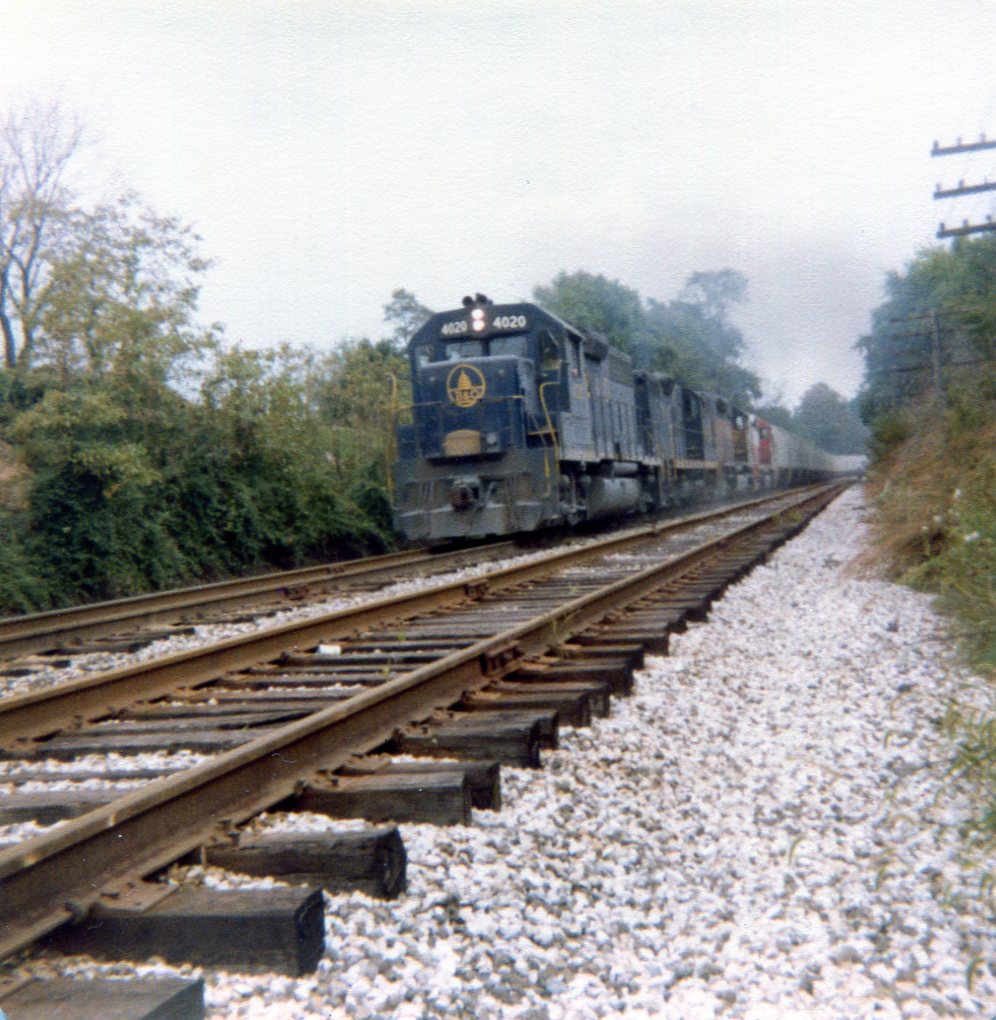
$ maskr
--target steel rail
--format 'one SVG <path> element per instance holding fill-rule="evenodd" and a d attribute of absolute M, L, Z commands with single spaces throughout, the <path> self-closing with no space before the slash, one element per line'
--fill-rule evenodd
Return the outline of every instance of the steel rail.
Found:
<path fill-rule="evenodd" d="M 50 650 L 59 640 L 77 636 L 97 637 L 116 633 L 129 624 L 166 622 L 176 613 L 208 606 L 257 602 L 282 593 L 292 597 L 300 593 L 316 593 L 331 590 L 344 580 L 391 575 L 400 567 L 443 564 L 519 548 L 511 539 L 465 549 L 436 552 L 408 550 L 339 563 L 330 563 L 237 579 L 32 614 L 0 618 L 0 660 Z M 758 501 L 752 500 L 736 505 L 749 506 Z"/>
<path fill-rule="evenodd" d="M 784 501 L 792 496 L 783 492 L 743 504 L 699 513 L 679 520 L 646 525 L 586 546 L 554 552 L 533 561 L 492 571 L 469 581 L 452 582 L 403 595 L 396 595 L 300 621 L 280 625 L 147 662 L 73 680 L 48 689 L 10 696 L 0 701 L 0 747 L 14 747 L 64 729 L 76 727 L 91 719 L 109 716 L 128 705 L 162 696 L 179 687 L 192 688 L 227 672 L 243 669 L 285 653 L 337 639 L 410 615 L 436 609 L 478 596 L 485 591 L 520 583 L 549 572 L 563 562 L 581 562 L 668 532 L 677 532 L 768 503 Z"/>
<path fill-rule="evenodd" d="M 522 659 L 560 645 L 566 637 L 603 618 L 610 609 L 635 600 L 729 547 L 740 538 L 752 538 L 793 509 L 829 502 L 834 492 L 811 494 L 761 520 L 751 522 L 611 584 L 336 705 L 317 712 L 175 776 L 166 778 L 0 854 L 0 960 L 19 950 L 68 921 L 82 918 L 106 890 L 127 881 L 137 881 L 206 843 L 227 838 L 234 826 L 291 796 L 299 784 L 385 742 L 406 721 L 423 719 L 515 668 Z"/>
<path fill-rule="evenodd" d="M 179 612 L 208 606 L 256 602 L 284 593 L 291 597 L 304 590 L 314 593 L 331 590 L 344 580 L 394 574 L 399 568 L 427 564 L 444 564 L 452 559 L 459 562 L 471 555 L 517 548 L 513 541 L 502 541 L 466 550 L 432 553 L 421 550 L 409 550 L 360 559 L 266 574 L 40 613 L 0 619 L 0 659 L 49 650 L 60 640 L 71 636 L 101 636 L 118 632 L 126 625 L 164 621 Z"/>

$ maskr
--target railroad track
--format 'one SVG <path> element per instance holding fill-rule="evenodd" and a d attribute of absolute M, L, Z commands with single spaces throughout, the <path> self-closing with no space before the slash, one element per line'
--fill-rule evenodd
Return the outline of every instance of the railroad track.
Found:
<path fill-rule="evenodd" d="M 14 778 L 25 783 L 44 774 L 42 762 L 116 750 L 120 753 L 196 751 L 212 757 L 177 774 L 167 764 L 126 776 L 153 781 L 126 795 L 109 789 L 43 796 L 15 791 L 5 804 L 25 817 L 69 819 L 31 840 L 0 852 L 0 957 L 10 957 L 53 933 L 60 947 L 114 956 L 148 954 L 226 966 L 245 966 L 246 956 L 298 974 L 314 966 L 322 951 L 321 897 L 309 886 L 234 899 L 157 880 L 163 869 L 188 854 L 243 872 L 289 875 L 336 887 L 326 862 L 343 854 L 331 841 L 242 838 L 246 822 L 273 807 L 379 820 L 470 821 L 470 809 L 500 804 L 499 764 L 539 766 L 541 747 L 556 745 L 559 722 L 582 725 L 605 708 L 610 694 L 625 694 L 644 649 L 666 652 L 668 633 L 704 612 L 715 594 L 827 504 L 840 488 L 820 487 L 666 525 L 652 525 L 480 577 L 366 605 L 0 702 L 0 744 Z M 403 883 L 404 854 L 396 828 L 373 829 L 381 849 L 367 849 L 382 895 L 396 895 Z"/>
<path fill-rule="evenodd" d="M 424 577 L 455 569 L 465 564 L 512 555 L 518 549 L 513 541 L 503 541 L 468 549 L 444 551 L 406 550 L 358 560 L 315 566 L 40 613 L 0 619 L 0 672 L 14 673 L 18 666 L 8 660 L 39 654 L 55 657 L 112 651 L 132 651 L 155 640 L 191 632 L 194 625 L 231 620 L 233 613 L 267 615 L 331 593 L 372 591 L 403 576 Z"/>
<path fill-rule="evenodd" d="M 75 657 L 97 653 L 134 652 L 158 640 L 192 633 L 197 625 L 226 623 L 272 615 L 328 596 L 369 593 L 398 580 L 421 579 L 529 551 L 521 542 L 506 540 L 466 548 L 431 552 L 423 549 L 406 550 L 350 561 L 324 564 L 133 597 L 0 619 L 0 676 L 16 677 L 66 665 Z"/>

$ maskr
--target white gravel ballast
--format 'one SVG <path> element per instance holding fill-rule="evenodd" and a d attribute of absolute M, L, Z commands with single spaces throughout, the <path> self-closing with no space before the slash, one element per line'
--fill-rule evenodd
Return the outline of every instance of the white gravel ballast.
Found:
<path fill-rule="evenodd" d="M 476 813 L 473 827 L 404 826 L 410 890 L 398 901 L 383 904 L 359 894 L 328 897 L 326 956 L 308 977 L 205 974 L 211 1020 L 312 1020 L 451 1017 L 585 1020 L 598 1017 L 772 1020 L 859 1020 L 863 1018 L 992 1017 L 996 1012 L 996 959 L 992 893 L 981 861 L 967 860 L 959 831 L 973 809 L 947 772 L 953 750 L 935 723 L 952 700 L 979 705 L 993 692 L 946 657 L 945 627 L 924 597 L 882 581 L 862 579 L 852 564 L 867 542 L 862 495 L 855 487 L 713 607 L 709 621 L 673 639 L 671 657 L 649 659 L 632 695 L 589 729 L 562 731 L 562 749 L 545 754 L 542 771 L 503 769 L 505 809 Z M 77 958 L 68 971 L 102 970 Z"/>

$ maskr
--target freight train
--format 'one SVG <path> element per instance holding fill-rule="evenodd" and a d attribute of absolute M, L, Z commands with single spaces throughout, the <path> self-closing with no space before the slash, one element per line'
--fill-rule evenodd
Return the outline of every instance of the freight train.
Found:
<path fill-rule="evenodd" d="M 410 540 L 429 545 L 533 531 L 552 526 L 664 509 L 679 503 L 736 492 L 818 481 L 839 471 L 837 459 L 788 432 L 734 406 L 722 396 L 694 391 L 659 373 L 634 370 L 630 357 L 594 333 L 577 328 L 533 303 L 494 304 L 481 294 L 463 299 L 463 308 L 432 315 L 410 340 L 408 349 L 414 402 L 397 428 L 397 459 L 394 467 L 395 527 Z"/>

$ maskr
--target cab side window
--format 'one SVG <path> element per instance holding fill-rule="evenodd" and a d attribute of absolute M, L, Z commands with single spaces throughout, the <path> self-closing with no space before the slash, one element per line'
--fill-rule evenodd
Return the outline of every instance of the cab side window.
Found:
<path fill-rule="evenodd" d="M 539 353 L 542 372 L 553 372 L 559 368 L 560 360 L 560 351 L 556 340 L 551 332 L 544 330 L 539 337 Z"/>

